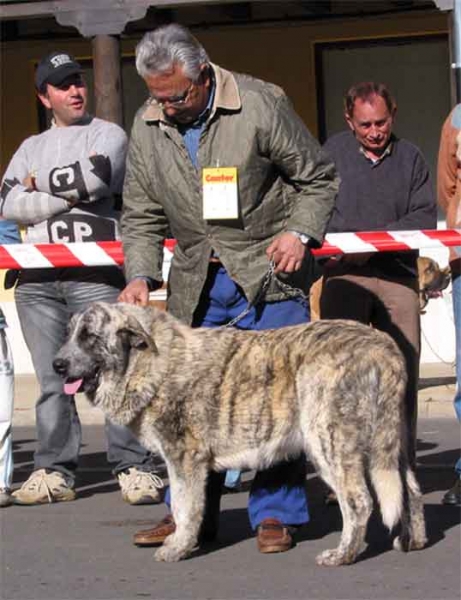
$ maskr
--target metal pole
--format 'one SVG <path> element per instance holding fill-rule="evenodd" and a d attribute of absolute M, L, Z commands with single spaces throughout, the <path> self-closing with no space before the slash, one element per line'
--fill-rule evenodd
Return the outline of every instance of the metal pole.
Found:
<path fill-rule="evenodd" d="M 453 61 L 452 66 L 455 85 L 456 103 L 461 103 L 461 0 L 454 0 L 454 7 L 452 25 L 452 39 Z"/>

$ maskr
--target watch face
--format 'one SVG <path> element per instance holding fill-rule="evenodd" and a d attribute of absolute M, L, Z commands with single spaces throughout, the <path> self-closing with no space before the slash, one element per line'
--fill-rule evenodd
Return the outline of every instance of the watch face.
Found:
<path fill-rule="evenodd" d="M 300 241 L 305 245 L 308 243 L 309 239 L 307 235 L 303 234 L 302 233 L 299 237 Z"/>

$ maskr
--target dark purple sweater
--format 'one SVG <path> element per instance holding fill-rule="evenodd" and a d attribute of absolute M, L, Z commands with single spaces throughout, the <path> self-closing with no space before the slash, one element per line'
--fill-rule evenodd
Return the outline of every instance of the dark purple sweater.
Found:
<path fill-rule="evenodd" d="M 374 166 L 360 151 L 360 146 L 351 130 L 333 136 L 327 140 L 324 147 L 333 159 L 341 179 L 337 201 L 328 225 L 328 233 L 339 232 L 378 231 L 433 229 L 437 228 L 437 211 L 435 197 L 431 183 L 428 167 L 419 149 L 408 141 L 392 136 L 392 145 L 390 153 Z M 371 257 L 369 263 L 380 270 L 386 276 L 416 274 L 416 259 L 419 252 L 412 252 L 379 253 Z"/>

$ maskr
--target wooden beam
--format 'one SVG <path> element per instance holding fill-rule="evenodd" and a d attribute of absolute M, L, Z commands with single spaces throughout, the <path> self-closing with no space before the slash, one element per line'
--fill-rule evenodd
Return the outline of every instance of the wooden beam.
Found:
<path fill-rule="evenodd" d="M 97 35 L 92 39 L 93 57 L 94 95 L 95 115 L 100 118 L 116 123 L 123 128 L 123 104 L 120 59 L 120 42 L 118 37 L 109 35 Z"/>
<path fill-rule="evenodd" d="M 30 18 L 56 15 L 63 12 L 86 10 L 106 10 L 123 9 L 128 11 L 132 8 L 146 7 L 146 9 L 152 6 L 157 8 L 168 7 L 177 7 L 189 5 L 223 4 L 228 3 L 246 1 L 244 0 L 116 0 L 98 0 L 97 4 L 94 0 L 46 0 L 39 2 L 16 2 L 6 5 L 0 5 L 0 19 L 13 19 Z M 255 2 L 272 1 L 270 0 L 251 0 Z"/>

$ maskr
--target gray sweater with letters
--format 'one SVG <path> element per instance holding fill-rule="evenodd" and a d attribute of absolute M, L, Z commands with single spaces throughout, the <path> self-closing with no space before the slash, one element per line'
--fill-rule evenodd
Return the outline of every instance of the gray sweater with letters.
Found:
<path fill-rule="evenodd" d="M 121 194 L 124 179 L 127 136 L 118 125 L 91 116 L 87 116 L 77 124 L 65 127 L 54 126 L 40 134 L 29 137 L 20 146 L 14 155 L 4 175 L 0 193 L 0 215 L 27 227 L 25 242 L 40 243 L 95 241 L 107 241 L 119 239 L 118 226 L 119 211 L 116 206 L 117 196 Z M 33 178 L 33 188 L 23 184 L 28 176 Z"/>

